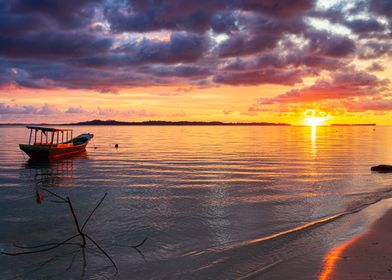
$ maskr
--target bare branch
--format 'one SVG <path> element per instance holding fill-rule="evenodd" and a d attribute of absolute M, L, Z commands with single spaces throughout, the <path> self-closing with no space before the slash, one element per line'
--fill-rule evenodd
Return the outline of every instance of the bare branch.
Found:
<path fill-rule="evenodd" d="M 24 249 L 34 249 L 44 247 L 53 246 L 58 244 L 60 243 L 48 243 L 35 246 L 26 246 L 18 245 L 14 243 L 13 246 L 17 248 Z M 63 243 L 63 245 L 75 245 L 80 246 L 80 243 L 70 243 L 66 242 L 68 243 Z"/>
<path fill-rule="evenodd" d="M 67 239 L 62 242 L 59 243 L 54 246 L 40 250 L 32 251 L 22 252 L 16 253 L 0 252 L 2 254 L 12 256 L 23 255 L 37 253 L 48 251 L 49 251 L 67 243 L 69 241 L 78 236 L 80 235 L 78 234 Z"/>
<path fill-rule="evenodd" d="M 54 203 L 68 203 L 66 201 L 52 200 L 48 201 Z"/>
<path fill-rule="evenodd" d="M 92 239 L 89 235 L 86 235 L 87 238 L 92 242 L 93 242 L 96 247 L 108 258 L 113 265 L 116 271 L 116 275 L 118 273 L 118 269 L 115 263 L 112 258 L 108 255 L 104 249 L 100 247 L 98 243 Z"/>
<path fill-rule="evenodd" d="M 85 238 L 85 234 L 81 231 L 77 217 L 74 211 L 73 206 L 69 197 L 67 195 L 66 200 L 67 202 L 71 211 L 77 230 L 82 238 L 82 242 L 81 247 L 85 247 L 86 242 Z"/>
<path fill-rule="evenodd" d="M 78 252 L 80 251 L 78 250 L 79 251 L 75 251 L 73 256 L 71 262 L 65 271 L 69 271 L 72 267 Z"/>
<path fill-rule="evenodd" d="M 66 198 L 62 197 L 51 191 L 45 188 L 43 188 L 41 189 L 51 194 L 56 197 L 65 202 L 67 202 Z"/>
<path fill-rule="evenodd" d="M 96 206 L 93 210 L 89 215 L 88 218 L 87 218 L 82 226 L 81 230 L 83 230 L 87 224 L 89 220 L 92 216 L 96 210 L 97 210 L 104 200 L 106 198 L 107 194 L 106 192 L 104 195 Z"/>
<path fill-rule="evenodd" d="M 148 237 L 144 238 L 144 240 L 138 244 L 133 246 L 132 247 L 136 249 L 144 244 L 145 242 L 148 238 L 146 238 Z"/>

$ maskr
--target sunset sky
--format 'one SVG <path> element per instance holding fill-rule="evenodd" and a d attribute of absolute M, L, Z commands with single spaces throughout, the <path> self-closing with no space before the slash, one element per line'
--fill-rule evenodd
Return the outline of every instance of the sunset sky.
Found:
<path fill-rule="evenodd" d="M 392 0 L 329 1 L 291 0 L 168 0 L 88 1 L 74 0 L 0 0 L 0 122 L 43 122 L 58 123 L 99 119 L 111 119 L 132 121 L 155 120 L 173 120 L 243 122 L 287 122 L 293 124 L 305 124 L 307 116 L 321 117 L 327 123 L 376 123 L 382 125 L 392 125 L 392 93 L 390 80 L 392 56 Z"/>

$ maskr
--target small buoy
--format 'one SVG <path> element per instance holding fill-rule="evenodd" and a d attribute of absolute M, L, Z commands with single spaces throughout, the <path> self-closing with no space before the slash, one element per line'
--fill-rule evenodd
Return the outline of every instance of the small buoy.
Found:
<path fill-rule="evenodd" d="M 118 144 L 115 144 L 115 145 L 116 150 L 119 146 Z"/>

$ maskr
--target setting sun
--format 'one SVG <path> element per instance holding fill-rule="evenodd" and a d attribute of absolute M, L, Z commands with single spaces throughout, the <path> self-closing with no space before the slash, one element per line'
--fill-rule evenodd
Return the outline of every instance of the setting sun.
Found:
<path fill-rule="evenodd" d="M 327 116 L 322 117 L 320 116 L 316 116 L 316 112 L 314 111 L 312 111 L 312 115 L 311 116 L 305 117 L 304 121 L 305 125 L 312 126 L 316 126 L 325 125 L 325 121 L 329 119 L 331 117 Z"/>

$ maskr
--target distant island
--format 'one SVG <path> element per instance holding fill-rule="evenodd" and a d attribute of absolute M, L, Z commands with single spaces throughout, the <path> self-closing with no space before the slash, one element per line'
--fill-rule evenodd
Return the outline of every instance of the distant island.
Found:
<path fill-rule="evenodd" d="M 376 124 L 372 123 L 368 123 L 370 124 L 331 124 L 331 126 L 376 126 Z"/>
<path fill-rule="evenodd" d="M 291 124 L 283 123 L 256 122 L 252 122 L 248 123 L 246 122 L 230 123 L 215 121 L 208 122 L 198 121 L 152 121 L 132 122 L 128 122 L 112 120 L 91 120 L 93 121 L 88 121 L 66 124 L 62 125 L 73 125 L 77 126 L 92 125 L 106 125 L 129 126 L 134 126 L 138 125 L 145 126 L 291 126 Z"/>

